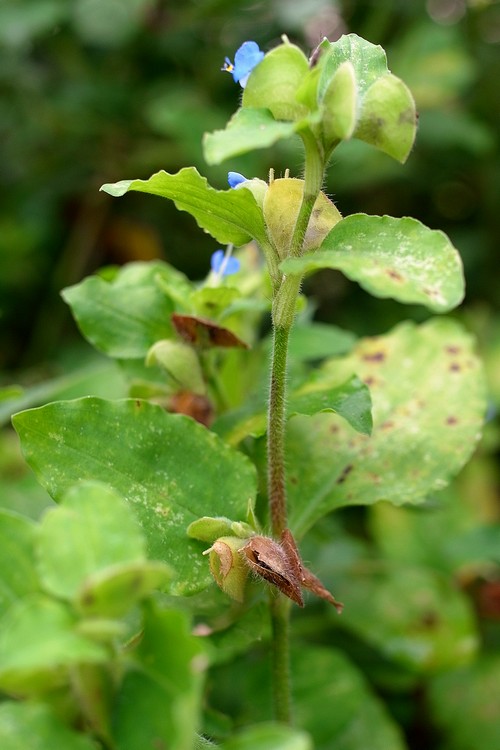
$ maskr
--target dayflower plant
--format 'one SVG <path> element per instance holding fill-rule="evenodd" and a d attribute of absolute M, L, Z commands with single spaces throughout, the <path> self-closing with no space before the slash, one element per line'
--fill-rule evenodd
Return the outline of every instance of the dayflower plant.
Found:
<path fill-rule="evenodd" d="M 141 717 L 134 748 L 160 746 L 183 750 L 194 746 L 193 725 L 208 732 L 201 722 L 202 645 L 188 630 L 186 610 L 197 619 L 195 632 L 212 641 L 208 652 L 218 668 L 253 642 L 271 640 L 274 716 L 281 723 L 227 742 L 227 747 L 313 747 L 306 733 L 281 726 L 291 722 L 290 606 L 306 604 L 309 590 L 339 611 L 336 576 L 328 574 L 328 589 L 303 562 L 299 547 L 310 529 L 337 508 L 353 505 L 420 503 L 447 483 L 467 460 L 480 433 L 484 408 L 483 382 L 470 338 L 457 321 L 434 318 L 421 325 L 407 322 L 389 332 L 357 342 L 351 333 L 313 323 L 300 291 L 304 275 L 326 267 L 339 270 L 370 293 L 444 313 L 459 305 L 465 291 L 460 257 L 447 237 L 413 219 L 355 214 L 344 217 L 321 189 L 332 153 L 347 140 L 357 137 L 403 163 L 411 152 L 416 130 L 415 105 L 406 85 L 389 71 L 384 50 L 351 33 L 335 42 L 323 40 L 310 59 L 287 40 L 264 55 L 255 42 L 245 42 L 224 66 L 244 88 L 241 105 L 224 129 L 204 136 L 204 154 L 211 165 L 294 136 L 303 142 L 303 177 L 251 178 L 229 171 L 227 190 L 214 189 L 192 166 L 173 174 L 160 171 L 147 180 L 124 180 L 101 188 L 114 197 L 136 190 L 171 199 L 223 247 L 211 255 L 212 274 L 233 277 L 227 284 L 195 284 L 166 263 L 131 264 L 105 279 L 97 275 L 63 292 L 85 337 L 102 352 L 117 359 L 130 384 L 130 400 L 90 398 L 59 402 L 15 415 L 14 422 L 30 464 L 53 498 L 66 504 L 56 518 L 58 539 L 76 539 L 81 546 L 77 576 L 68 560 L 73 548 L 59 559 L 52 550 L 53 529 L 46 531 L 45 547 L 29 558 L 42 561 L 36 574 L 43 579 L 28 586 L 49 644 L 63 643 L 52 662 L 44 655 L 12 665 L 8 638 L 0 646 L 0 689 L 15 696 L 32 695 L 52 706 L 65 687 L 73 685 L 76 705 L 57 704 L 75 726 L 90 725 L 105 747 L 129 748 L 130 706 L 139 706 Z M 368 706 L 363 749 L 371 743 L 371 718 L 379 709 L 346 657 L 301 646 L 296 665 L 305 654 L 318 669 L 327 664 L 329 681 L 339 679 L 359 722 L 364 721 L 359 705 Z M 438 632 L 432 647 L 402 644 L 406 661 L 432 651 L 432 670 L 447 651 L 474 648 L 473 619 L 454 588 L 453 611 L 465 612 L 456 633 L 441 630 L 438 617 L 425 632 Z M 362 594 L 363 624 L 348 617 L 356 594 L 346 585 L 339 592 L 344 626 L 365 635 L 371 649 L 388 607 L 373 608 Z M 353 718 L 319 695 L 313 702 L 324 708 L 334 747 L 338 733 Z M 87 510 L 92 501 L 112 530 L 114 546 L 108 550 Z M 24 550 L 37 537 L 30 526 L 17 534 Z M 82 521 L 88 527 L 89 554 L 75 530 Z M 95 710 L 95 693 L 110 696 L 101 712 Z M 127 529 L 120 530 L 120 502 L 127 505 Z M 10 616 L 12 634 L 24 615 L 16 609 Z M 179 684 L 165 672 L 182 662 Z M 166 602 L 151 597 L 155 586 L 170 594 Z M 265 694 L 265 677 L 255 672 L 258 695 Z M 130 617 L 121 604 L 123 591 L 129 608 L 144 602 Z M 270 307 L 272 337 L 262 339 Z M 238 692 L 246 680 L 247 665 L 238 672 Z M 230 250 L 239 248 L 242 271 Z M 360 569 L 369 575 L 372 567 L 361 560 Z M 425 610 L 414 629 L 421 632 Z M 24 693 L 33 673 L 34 689 Z M 288 368 L 289 350 L 297 360 Z"/>

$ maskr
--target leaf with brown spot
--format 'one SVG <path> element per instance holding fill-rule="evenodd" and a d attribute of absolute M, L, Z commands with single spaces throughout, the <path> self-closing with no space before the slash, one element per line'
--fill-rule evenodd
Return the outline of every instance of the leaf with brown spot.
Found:
<path fill-rule="evenodd" d="M 392 298 L 401 302 L 422 304 L 434 311 L 443 312 L 453 309 L 462 301 L 464 294 L 464 280 L 461 260 L 457 251 L 443 232 L 429 229 L 415 219 L 353 214 L 339 221 L 328 234 L 318 249 L 299 258 L 288 258 L 280 264 L 280 269 L 286 274 L 303 274 L 326 268 L 339 269 L 350 279 L 357 282 L 367 291 L 377 297 Z"/>
<path fill-rule="evenodd" d="M 373 408 L 374 429 L 370 437 L 355 432 L 344 420 L 333 414 L 321 414 L 310 417 L 297 416 L 290 419 L 287 428 L 287 461 L 291 475 L 299 478 L 299 483 L 288 482 L 289 525 L 296 538 L 300 538 L 319 518 L 337 508 L 348 505 L 363 505 L 385 500 L 397 504 L 422 502 L 428 494 L 445 487 L 451 477 L 461 469 L 471 454 L 480 435 L 486 408 L 484 375 L 481 364 L 474 353 L 475 340 L 455 321 L 437 317 L 420 326 L 405 322 L 384 337 L 361 340 L 349 356 L 328 360 L 318 372 L 318 378 L 333 385 L 354 371 L 365 383 L 374 371 L 378 375 L 370 386 Z M 450 355 L 444 351 L 445 345 L 459 347 L 458 362 L 470 362 L 471 366 L 454 373 L 449 372 Z M 387 353 L 383 362 L 366 360 L 366 354 L 375 350 Z M 257 461 L 265 461 L 264 442 L 259 447 Z M 445 424 L 451 416 L 458 422 Z"/>

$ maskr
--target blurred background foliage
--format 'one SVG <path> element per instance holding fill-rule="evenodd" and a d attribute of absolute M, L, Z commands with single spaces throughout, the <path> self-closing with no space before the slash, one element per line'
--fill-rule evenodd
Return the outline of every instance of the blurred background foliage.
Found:
<path fill-rule="evenodd" d="M 445 664 L 436 676 L 392 661 L 383 646 L 401 634 L 389 630 L 363 644 L 363 617 L 370 618 L 368 601 L 350 636 L 334 636 L 359 663 L 405 729 L 409 746 L 459 750 L 500 747 L 500 728 L 487 699 L 500 694 L 500 664 L 490 657 L 500 644 L 499 492 L 500 316 L 499 272 L 500 198 L 500 2 L 492 0 L 251 0 L 2 0 L 0 7 L 0 343 L 0 420 L 6 423 L 12 410 L 58 398 L 94 393 L 111 397 L 125 389 L 116 370 L 87 351 L 58 292 L 101 266 L 162 257 L 195 279 L 206 275 L 215 243 L 170 203 L 133 193 L 118 201 L 98 191 L 100 184 L 128 178 L 146 178 L 161 168 L 171 172 L 192 164 L 216 187 L 225 189 L 228 169 L 265 179 L 269 168 L 296 173 L 302 163 L 298 143 L 290 141 L 270 151 L 255 152 L 218 167 L 206 167 L 201 151 L 202 132 L 222 127 L 237 105 L 241 90 L 219 69 L 245 39 L 255 39 L 265 51 L 277 43 L 283 33 L 309 53 L 325 35 L 331 40 L 352 31 L 386 48 L 390 69 L 407 83 L 416 97 L 420 118 L 416 147 L 404 167 L 357 141 L 336 151 L 326 188 L 343 214 L 357 212 L 414 216 L 429 226 L 446 231 L 462 255 L 467 282 L 466 302 L 455 314 L 476 334 L 487 371 L 491 406 L 484 438 L 472 462 L 448 492 L 429 504 L 431 512 L 379 508 L 341 513 L 336 523 L 347 535 L 339 553 L 348 561 L 370 558 L 429 567 L 469 592 L 479 623 L 484 655 L 470 666 Z M 427 311 L 372 298 L 336 272 L 322 272 L 306 285 L 319 318 L 365 335 L 384 332 L 403 317 L 425 320 Z M 0 436 L 1 504 L 36 517 L 50 500 L 27 473 L 9 429 Z M 328 622 L 318 627 L 314 608 L 300 627 L 315 633 L 320 643 L 331 638 Z M 324 572 L 340 550 L 323 543 Z M 469 689 L 473 697 L 468 724 L 463 711 Z M 328 535 L 328 528 L 315 532 L 322 543 Z M 31 388 L 6 387 L 14 381 Z M 432 630 L 432 621 L 419 625 Z"/>

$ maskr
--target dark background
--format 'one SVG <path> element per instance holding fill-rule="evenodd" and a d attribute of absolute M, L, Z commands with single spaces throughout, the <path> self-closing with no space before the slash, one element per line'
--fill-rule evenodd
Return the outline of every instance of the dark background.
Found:
<path fill-rule="evenodd" d="M 499 150 L 500 4 L 486 1 L 433 0 L 402 3 L 390 0 L 279 0 L 275 2 L 128 0 L 4 0 L 0 7 L 0 366 L 5 384 L 27 368 L 54 367 L 60 352 L 78 335 L 58 291 L 101 266 L 160 256 L 196 278 L 204 276 L 215 245 L 186 214 L 178 213 L 170 202 L 135 194 L 116 200 L 98 191 L 100 184 L 128 178 L 146 178 L 159 169 L 175 172 L 183 166 L 195 165 L 215 187 L 225 188 L 229 168 L 266 179 L 268 169 L 300 171 L 301 155 L 298 143 L 287 142 L 270 151 L 260 151 L 215 168 L 204 165 L 201 147 L 202 132 L 222 127 L 237 107 L 241 89 L 220 68 L 226 55 L 230 57 L 245 39 L 255 39 L 265 51 L 277 43 L 284 32 L 308 54 L 325 35 L 331 40 L 352 31 L 386 48 L 390 69 L 410 86 L 417 100 L 420 119 L 416 146 L 405 166 L 355 141 L 336 151 L 326 187 L 343 214 L 359 211 L 413 216 L 448 233 L 463 257 L 468 285 L 466 304 L 458 314 L 479 334 L 483 346 L 498 348 L 498 238 L 500 231 L 500 167 Z M 373 299 L 338 274 L 326 272 L 316 277 L 308 291 L 315 297 L 319 317 L 366 334 L 384 331 L 404 315 L 427 317 L 425 310 Z"/>

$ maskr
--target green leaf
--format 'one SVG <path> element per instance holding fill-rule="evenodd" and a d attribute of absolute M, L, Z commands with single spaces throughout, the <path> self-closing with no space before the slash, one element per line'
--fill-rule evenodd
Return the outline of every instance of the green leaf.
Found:
<path fill-rule="evenodd" d="M 118 198 L 130 190 L 149 193 L 173 200 L 177 209 L 186 211 L 193 216 L 200 227 L 210 234 L 220 243 L 239 245 L 245 244 L 253 238 L 260 243 L 267 240 L 261 211 L 251 192 L 245 189 L 216 190 L 208 185 L 206 178 L 202 177 L 194 167 L 181 169 L 177 174 L 170 174 L 164 171 L 160 171 L 147 180 L 125 180 L 112 184 L 103 185 L 100 189 Z"/>
<path fill-rule="evenodd" d="M 304 732 L 281 724 L 275 724 L 270 722 L 245 728 L 236 735 L 226 741 L 220 746 L 222 750 L 314 750 L 310 736 Z"/>
<path fill-rule="evenodd" d="M 310 415 L 320 412 L 334 412 L 345 419 L 354 429 L 368 435 L 372 427 L 370 391 L 356 376 L 352 376 L 346 382 L 333 385 L 329 381 L 311 379 L 291 393 L 287 405 L 287 417 L 299 414 Z M 266 408 L 261 398 L 256 404 L 252 402 L 248 406 L 217 419 L 216 429 L 231 445 L 235 445 L 249 435 L 257 437 L 265 434 L 267 426 Z"/>
<path fill-rule="evenodd" d="M 317 360 L 345 353 L 351 349 L 357 339 L 355 334 L 332 325 L 318 322 L 312 322 L 305 325 L 298 322 L 292 329 L 289 342 L 289 357 L 291 361 Z"/>
<path fill-rule="evenodd" d="M 83 335 L 99 350 L 110 356 L 124 359 L 144 357 L 151 346 L 158 340 L 172 336 L 173 329 L 169 319 L 175 306 L 157 283 L 157 276 L 169 277 L 170 269 L 166 264 L 158 262 L 148 263 L 130 263 L 122 269 L 111 283 L 98 276 L 92 276 L 62 292 L 63 299 L 68 303 Z"/>
<path fill-rule="evenodd" d="M 98 480 L 109 484 L 129 502 L 140 522 L 147 541 L 149 558 L 168 562 L 179 576 L 173 586 L 176 593 L 194 592 L 206 586 L 211 580 L 202 552 L 202 545 L 187 538 L 186 529 L 192 521 L 208 513 L 246 519 L 248 501 L 253 501 L 256 491 L 255 469 L 247 458 L 230 448 L 212 433 L 188 417 L 166 413 L 161 407 L 143 401 L 125 400 L 116 402 L 90 398 L 68 402 L 60 402 L 17 414 L 13 419 L 27 460 L 48 492 L 59 500 L 76 479 Z"/>
<path fill-rule="evenodd" d="M 45 590 L 60 598 L 71 601 L 87 614 L 106 616 L 120 616 L 126 613 L 134 603 L 170 578 L 168 568 L 160 563 L 147 563 L 145 540 L 132 510 L 122 497 L 109 487 L 95 482 L 85 482 L 73 487 L 64 495 L 61 506 L 47 512 L 42 521 L 38 541 L 38 568 Z"/>
<path fill-rule="evenodd" d="M 199 713 L 203 673 L 206 663 L 200 639 L 191 635 L 189 624 L 185 613 L 172 610 L 163 612 L 151 604 L 146 611 L 143 636 L 135 654 L 135 665 L 126 673 L 118 695 L 113 715 L 114 733 L 118 750 L 136 750 L 140 748 L 167 747 L 171 750 L 191 750 L 199 720 Z"/>
<path fill-rule="evenodd" d="M 303 52 L 295 45 L 285 43 L 276 47 L 266 54 L 264 58 L 252 72 L 244 89 L 242 101 L 243 109 L 248 108 L 268 109 L 276 120 L 294 121 L 306 116 L 308 112 L 307 108 L 297 100 L 296 95 L 303 80 L 309 71 L 309 64 Z"/>
<path fill-rule="evenodd" d="M 368 387 L 354 375 L 348 381 L 337 387 L 325 391 L 325 383 L 319 379 L 315 384 L 313 379 L 297 390 L 291 398 L 288 408 L 289 417 L 296 414 L 311 415 L 321 412 L 334 412 L 342 416 L 356 431 L 369 436 L 372 430 L 371 399 Z"/>
<path fill-rule="evenodd" d="M 480 434 L 486 405 L 484 379 L 480 363 L 474 353 L 474 341 L 455 321 L 443 319 L 434 319 L 419 327 L 411 323 L 403 323 L 387 335 L 361 340 L 349 356 L 326 362 L 321 371 L 340 382 L 354 372 L 369 386 L 373 407 L 374 430 L 370 438 L 355 432 L 346 422 L 335 415 L 320 415 L 313 417 L 294 417 L 288 422 L 287 437 L 288 485 L 291 528 L 299 538 L 316 520 L 333 509 L 347 505 L 371 504 L 384 499 L 396 504 L 421 502 L 428 493 L 443 488 L 467 461 Z"/>
<path fill-rule="evenodd" d="M 443 232 L 429 229 L 415 219 L 372 216 L 364 214 L 353 214 L 340 221 L 329 233 L 318 250 L 303 257 L 284 260 L 279 267 L 286 273 L 302 273 L 324 268 L 340 269 L 348 278 L 357 281 L 365 290 L 378 297 L 391 297 L 401 302 L 422 304 L 438 312 L 445 312 L 460 304 L 464 294 L 464 282 L 461 260 L 456 250 Z"/>
<path fill-rule="evenodd" d="M 132 563 L 118 564 L 96 572 L 87 578 L 79 592 L 76 607 L 86 616 L 94 616 L 115 618 L 124 616 L 134 605 L 149 595 L 155 590 L 164 588 L 172 576 L 171 570 L 164 563 L 157 561 L 138 560 Z"/>
<path fill-rule="evenodd" d="M 40 585 L 35 566 L 34 554 L 35 524 L 28 519 L 2 509 L 0 513 L 0 614 L 4 614 L 14 601 L 26 595 L 39 590 Z"/>
<path fill-rule="evenodd" d="M 216 319 L 224 314 L 225 311 L 238 300 L 242 299 L 242 294 L 238 289 L 226 286 L 221 286 L 215 287 L 205 286 L 194 291 L 190 297 L 190 301 L 194 308 L 194 311 L 197 315 L 209 317 L 211 319 Z"/>
<path fill-rule="evenodd" d="M 280 140 L 289 138 L 293 135 L 302 127 L 300 123 L 277 121 L 268 109 L 246 107 L 238 110 L 229 121 L 224 130 L 218 130 L 204 135 L 203 141 L 204 157 L 209 165 L 219 164 L 229 158 L 240 155 L 259 148 L 267 148 Z"/>
<path fill-rule="evenodd" d="M 56 597 L 73 600 L 85 579 L 92 574 L 116 564 L 145 560 L 145 540 L 133 512 L 129 506 L 115 490 L 100 483 L 88 481 L 72 487 L 62 495 L 61 505 L 48 511 L 42 519 L 38 541 L 38 569 L 45 589 Z"/>
<path fill-rule="evenodd" d="M 341 621 L 334 623 L 354 632 L 360 638 L 382 653 L 384 657 L 420 674 L 428 674 L 469 662 L 478 649 L 479 642 L 474 613 L 467 597 L 457 587 L 452 579 L 433 570 L 402 565 L 386 566 L 378 562 L 372 567 L 367 561 L 361 574 L 354 569 L 352 574 L 336 576 L 335 591 L 339 597 L 344 596 L 346 602 Z"/>
<path fill-rule="evenodd" d="M 40 703 L 24 703 L 7 701 L 0 705 L 0 747 L 5 750 L 53 750 L 57 748 L 61 750 L 95 750 L 95 743 L 90 739 L 67 728 L 51 711 L 48 706 Z"/>
<path fill-rule="evenodd" d="M 0 622 L 0 689 L 18 696 L 38 695 L 42 691 L 51 689 L 68 681 L 70 668 L 78 664 L 105 662 L 108 657 L 107 650 L 77 632 L 75 616 L 61 603 L 40 595 L 33 595 L 15 603 Z"/>
<path fill-rule="evenodd" d="M 500 692 L 500 659 L 497 653 L 486 653 L 472 665 L 447 672 L 435 678 L 430 684 L 428 695 L 428 704 L 433 718 L 445 740 L 446 750 L 478 750 L 478 748 L 495 748 L 500 746 L 500 718 L 498 710 L 498 696 Z"/>

